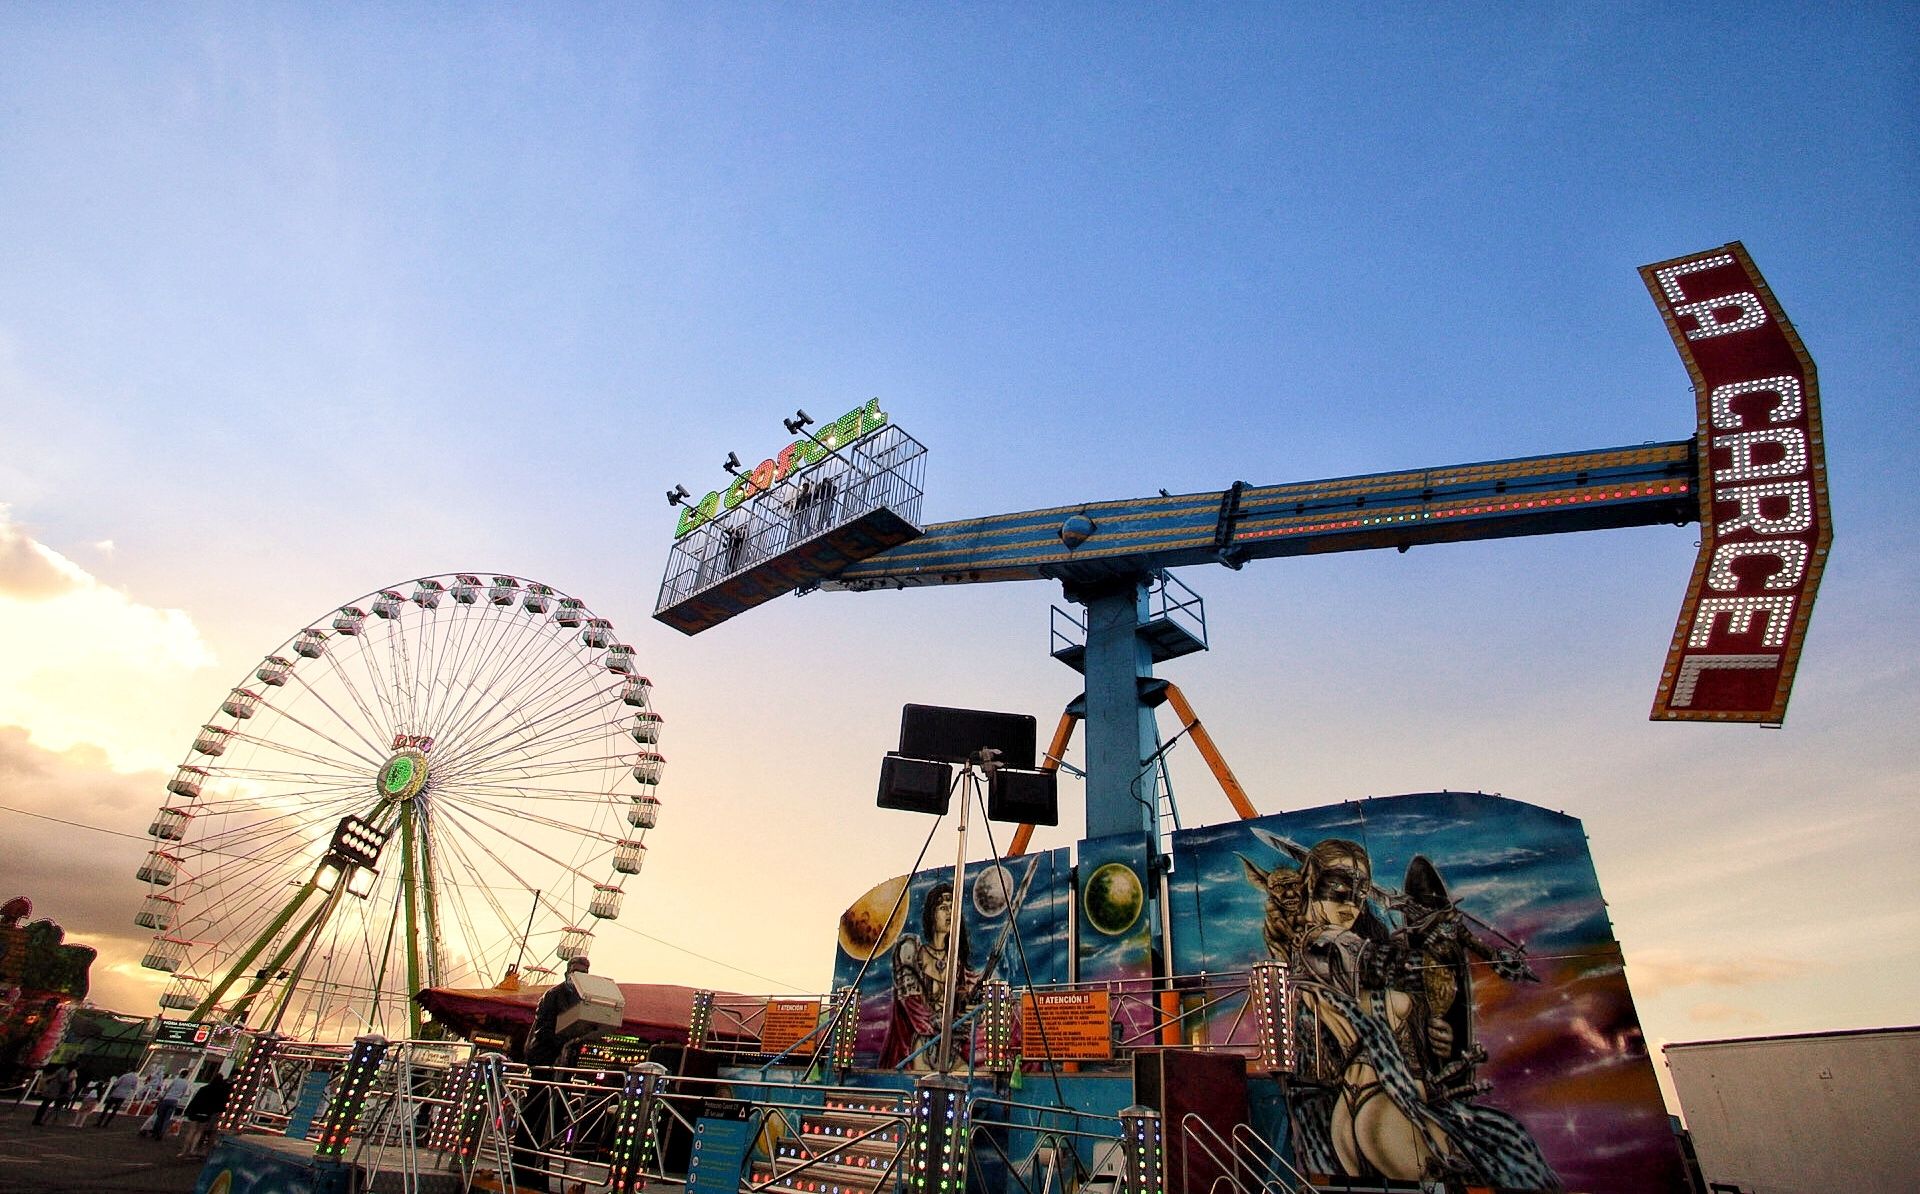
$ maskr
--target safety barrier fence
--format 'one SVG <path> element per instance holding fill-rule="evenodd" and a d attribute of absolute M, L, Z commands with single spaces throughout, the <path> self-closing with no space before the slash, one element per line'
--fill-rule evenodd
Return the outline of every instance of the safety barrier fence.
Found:
<path fill-rule="evenodd" d="M 714 1055 L 721 1077 L 683 1076 L 647 1062 L 533 1069 L 456 1041 L 389 1041 L 372 1035 L 344 1044 L 312 1044 L 261 1033 L 241 1042 L 231 1097 L 217 1130 L 293 1136 L 310 1142 L 315 1157 L 399 1173 L 403 1189 L 415 1189 L 428 1172 L 493 1173 L 503 1189 L 521 1188 L 539 1174 L 615 1191 L 688 1183 L 688 1144 L 720 1121 L 745 1122 L 726 1138 L 745 1142 L 734 1187 L 751 1192 L 960 1194 L 970 1164 L 991 1170 L 992 1188 L 1035 1194 L 1081 1189 L 1096 1178 L 1127 1194 L 1158 1194 L 1167 1184 L 1165 1131 L 1207 1156 L 1240 1194 L 1308 1188 L 1277 1154 L 1248 1132 L 1222 1138 L 1192 1116 L 1167 1126 L 1143 1106 L 1107 1117 L 1070 1108 L 1057 1080 L 1067 1070 L 1122 1072 L 1142 1053 L 1215 1040 L 1207 1049 L 1252 1057 L 1261 1068 L 1278 1069 L 1273 1015 L 1289 1006 L 1271 972 L 1192 976 L 1154 985 L 1123 982 L 1035 988 L 1033 993 L 1105 992 L 1112 1015 L 1110 1049 L 1096 1060 L 1056 1065 L 1044 1061 L 1044 1023 L 1016 1035 L 1019 1052 L 984 1048 L 986 1003 L 972 1008 L 955 1074 L 890 1074 L 857 1064 L 850 1031 L 858 1010 L 849 989 L 816 998 L 699 995 L 688 1045 Z M 1029 991 L 996 993 L 1002 1011 Z"/>
<path fill-rule="evenodd" d="M 898 427 L 890 426 L 837 450 L 798 473 L 776 477 L 770 461 L 763 477 L 757 470 L 741 470 L 726 495 L 727 508 L 713 510 L 699 527 L 675 540 L 657 603 L 657 612 L 875 511 L 887 509 L 908 523 L 918 523 L 924 489 L 925 447 Z"/>
<path fill-rule="evenodd" d="M 962 1001 L 955 1020 L 956 1059 L 970 1070 L 1007 1070 L 1017 1061 L 1029 1065 L 1096 1060 L 1123 1062 L 1139 1052 L 1196 1046 L 1246 1056 L 1263 1069 L 1284 1068 L 1278 1053 L 1296 1006 L 1279 963 L 1267 963 L 1250 970 L 1159 979 L 1021 986 L 987 983 Z M 841 1071 L 878 1066 L 877 1058 L 856 1051 L 860 1009 L 850 987 L 823 995 L 755 995 L 696 991 L 687 1044 L 740 1065 L 808 1067 Z M 1111 1024 L 1108 1047 L 1100 1059 L 1081 1056 L 1048 1039 L 1044 1022 L 1024 1022 L 1028 995 L 1096 994 L 1104 997 Z M 929 1039 L 887 1067 L 904 1071 L 925 1070 L 934 1041 Z M 993 1022 L 996 984 L 1008 1019 L 999 1029 Z M 1007 1034 L 1003 1048 L 994 1039 L 997 1030 Z"/>

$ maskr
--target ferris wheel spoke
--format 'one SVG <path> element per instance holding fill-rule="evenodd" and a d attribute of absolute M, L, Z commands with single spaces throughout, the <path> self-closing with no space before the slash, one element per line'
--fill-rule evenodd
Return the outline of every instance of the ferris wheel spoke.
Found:
<path fill-rule="evenodd" d="M 253 734 L 243 734 L 236 729 L 231 735 L 231 739 L 245 742 L 292 757 L 299 758 L 328 767 L 343 767 L 342 761 L 323 754 L 287 743 Z"/>
<path fill-rule="evenodd" d="M 609 737 L 609 727 L 601 724 L 586 724 L 566 731 L 554 726 L 556 732 L 544 737 L 537 736 L 522 742 L 495 742 L 482 752 L 478 747 L 448 760 L 442 769 L 457 777 L 502 767 L 510 757 L 515 765 L 532 763 L 556 754 L 569 753 L 578 756 L 584 747 L 602 742 Z M 602 749 L 590 755 L 610 770 L 621 765 Z"/>
<path fill-rule="evenodd" d="M 357 691 L 347 689 L 365 720 L 357 721 L 347 716 L 296 668 L 291 674 L 292 678 L 330 714 L 367 748 L 368 754 L 384 760 L 386 749 L 384 743 L 368 736 L 366 728 L 378 724 L 371 712 L 358 697 Z M 332 665 L 332 671 L 337 677 L 344 672 L 335 659 L 332 651 L 325 656 Z M 267 702 L 276 712 L 280 711 L 276 705 Z"/>
<path fill-rule="evenodd" d="M 512 878 L 519 883 L 528 883 L 476 833 L 471 826 L 476 823 L 485 828 L 485 823 L 469 816 L 463 811 L 455 820 L 471 840 Z M 577 880 L 590 883 L 595 881 L 584 872 L 552 855 L 531 842 L 515 841 L 516 846 L 539 856 Z M 569 914 L 554 901 L 548 890 L 529 885 L 528 890 L 540 891 L 539 900 L 564 919 Z"/>
<path fill-rule="evenodd" d="M 377 771 L 384 762 L 384 753 L 377 753 L 371 756 L 361 753 L 358 749 L 340 741 L 332 735 L 321 731 L 304 720 L 283 709 L 274 709 L 275 713 L 281 718 L 301 727 L 311 734 L 344 752 L 350 757 L 357 759 Z"/>
<path fill-rule="evenodd" d="M 407 732 L 420 732 L 416 716 L 412 669 L 408 651 L 408 638 L 405 632 L 406 612 L 404 608 L 395 616 L 385 621 L 385 661 L 387 665 L 389 689 L 402 729 Z"/>
<path fill-rule="evenodd" d="M 523 694 L 527 684 L 527 670 L 523 667 L 516 670 L 510 679 L 504 670 L 487 686 L 485 701 L 472 704 L 464 711 L 460 722 L 448 726 L 447 739 L 457 750 L 466 748 L 466 744 L 489 733 L 500 723 L 517 718 L 524 722 L 528 717 L 527 702 Z M 578 667 L 578 661 L 566 647 L 552 647 L 548 658 L 521 661 L 529 665 L 544 662 L 564 663 L 569 668 Z M 563 676 L 567 669 L 554 669 Z"/>
<path fill-rule="evenodd" d="M 467 795 L 464 803 L 468 808 L 485 810 L 510 818 L 568 832 L 584 833 L 605 844 L 612 845 L 622 840 L 620 834 L 611 834 L 572 822 L 541 815 Z"/>
<path fill-rule="evenodd" d="M 339 798 L 307 807 L 298 813 L 291 813 L 268 823 L 270 827 L 264 831 L 257 825 L 240 825 L 214 830 L 183 846 L 181 857 L 186 858 L 205 855 L 236 862 L 257 855 L 262 847 L 275 842 L 298 841 L 304 845 L 311 844 L 313 831 L 333 823 L 357 806 L 348 793 Z"/>
<path fill-rule="evenodd" d="M 469 704 L 484 701 L 497 682 L 499 671 L 511 657 L 514 649 L 510 637 L 516 623 L 511 613 L 489 604 L 476 606 L 477 613 L 468 619 L 474 626 L 466 641 L 468 646 L 451 660 L 448 667 L 447 687 L 454 691 L 435 719 L 438 740 L 454 740 Z"/>
<path fill-rule="evenodd" d="M 527 625 L 509 610 L 491 606 L 496 633 L 490 641 L 489 648 L 473 660 L 471 681 L 466 684 L 467 699 L 457 703 L 447 714 L 441 731 L 449 741 L 458 741 L 473 717 L 482 715 L 489 704 L 501 700 L 503 693 L 512 687 L 507 678 L 514 673 L 526 656 L 562 648 L 551 642 L 541 642 L 524 635 L 517 643 L 512 637 L 516 627 L 523 628 Z"/>
<path fill-rule="evenodd" d="M 368 676 L 374 705 L 362 694 L 351 673 L 352 669 L 341 661 L 337 652 L 328 652 L 324 657 L 328 662 L 333 677 L 365 719 L 365 724 L 376 732 L 376 741 L 390 740 L 396 720 L 379 683 L 370 658 L 370 647 L 364 642 L 364 633 L 352 636 L 359 645 L 353 655 L 362 661 Z"/>
<path fill-rule="evenodd" d="M 616 793 L 587 788 L 547 788 L 474 779 L 449 780 L 447 786 L 457 786 L 459 791 L 510 797 L 528 800 L 605 806 L 612 802 L 624 807 L 625 798 Z"/>
<path fill-rule="evenodd" d="M 286 839 L 331 816 L 342 804 L 342 799 L 337 798 L 291 810 L 280 808 L 274 817 L 249 820 L 217 815 L 214 819 L 222 823 L 209 827 L 192 840 L 180 843 L 180 851 L 185 857 L 199 852 L 231 857 L 243 849 L 249 850 L 260 843 Z"/>
<path fill-rule="evenodd" d="M 473 879 L 473 887 L 479 891 L 479 898 L 491 908 L 497 924 L 508 927 L 509 933 L 504 939 L 496 932 L 491 935 L 500 939 L 502 946 L 509 945 L 518 940 L 520 925 L 514 918 L 515 914 L 504 906 L 454 835 L 441 835 L 440 855 Z M 473 922 L 463 901 L 454 901 L 455 914 L 463 933 L 463 954 L 472 961 L 469 969 L 474 969 L 484 977 L 494 970 L 485 939 Z"/>
<path fill-rule="evenodd" d="M 451 744 L 453 748 L 442 755 L 463 760 L 487 750 L 513 736 L 536 737 L 548 727 L 559 728 L 606 702 L 613 690 L 609 688 L 590 690 L 576 696 L 565 704 L 539 712 L 530 718 L 524 709 L 518 709 L 503 700 L 501 713 L 484 725 L 476 725 Z M 597 732 L 609 728 L 604 720 L 590 723 Z"/>
<path fill-rule="evenodd" d="M 403 723 L 404 714 L 399 705 L 399 695 L 390 688 L 391 679 L 381 676 L 373 644 L 369 642 L 355 654 L 366 674 L 368 686 L 381 710 L 390 733 L 398 732 Z M 392 636 L 390 626 L 392 619 L 381 618 L 381 624 L 390 628 L 382 635 L 390 652 Z M 370 639 L 371 635 L 362 632 L 361 638 Z"/>
<path fill-rule="evenodd" d="M 499 871 L 515 882 L 517 890 L 532 897 L 534 911 L 525 928 L 514 939 L 529 941 L 536 936 L 553 930 L 538 927 L 539 912 L 544 909 L 553 923 L 565 926 L 569 921 L 570 914 L 554 897 L 551 887 L 534 886 L 484 840 L 470 830 L 462 829 L 459 835 Z M 462 857 L 469 859 L 468 865 L 474 872 L 476 880 L 483 878 L 467 853 L 466 845 L 455 845 Z M 492 885 L 482 884 L 483 890 L 490 892 L 494 889 Z M 503 923 L 511 923 L 504 920 L 506 912 L 502 909 Z"/>
<path fill-rule="evenodd" d="M 486 727 L 498 721 L 502 710 L 523 710 L 532 703 L 528 691 L 538 693 L 542 686 L 553 687 L 569 683 L 577 691 L 581 675 L 590 673 L 581 648 L 574 646 L 570 638 L 521 645 L 528 648 L 500 660 L 485 688 L 492 705 L 474 705 L 449 733 L 456 742 L 487 732 Z"/>
<path fill-rule="evenodd" d="M 545 705 L 530 712 L 503 699 L 501 707 L 487 723 L 474 725 L 453 742 L 455 754 L 466 755 L 483 750 L 516 733 L 527 734 L 550 723 L 561 724 L 578 719 L 597 708 L 604 709 L 620 687 L 619 683 L 599 684 L 583 688 L 576 683 L 573 691 L 563 700 Z M 614 720 L 604 715 L 588 723 L 600 728 L 610 728 Z"/>
<path fill-rule="evenodd" d="M 570 727 L 557 725 L 548 728 L 547 734 L 517 734 L 513 739 L 496 742 L 484 749 L 474 748 L 448 758 L 441 763 L 439 774 L 448 779 L 467 779 L 499 774 L 507 769 L 564 761 L 591 761 L 611 773 L 628 765 L 618 754 L 610 728 L 603 724 L 577 724 Z"/>
<path fill-rule="evenodd" d="M 244 815 L 274 816 L 289 815 L 288 800 L 274 795 L 263 795 L 256 797 L 224 799 L 193 806 L 190 812 L 196 820 L 205 824 L 236 822 Z M 325 798 L 329 803 L 343 796 L 349 796 L 359 790 L 360 786 L 331 785 L 326 787 L 299 789 L 309 804 L 314 799 Z M 223 834 L 235 832 L 238 826 L 227 826 L 218 831 Z M 214 831 L 209 830 L 194 840 L 198 841 L 212 836 Z"/>
<path fill-rule="evenodd" d="M 371 773 L 364 769 L 342 769 L 323 772 L 274 768 L 231 766 L 218 766 L 206 769 L 209 779 L 227 779 L 278 783 L 297 782 L 321 784 L 339 783 L 368 784 Z"/>
<path fill-rule="evenodd" d="M 278 885 L 260 883 L 261 876 L 280 873 L 311 850 L 315 826 L 299 825 L 266 840 L 249 843 L 249 848 L 243 851 L 237 849 L 208 852 L 187 858 L 222 863 L 227 867 L 215 880 L 199 880 L 193 890 L 216 895 L 233 891 L 243 900 L 271 898 Z M 233 911 L 228 908 L 214 909 L 223 915 Z M 302 872 L 298 881 L 303 882 L 307 876 Z"/>
<path fill-rule="evenodd" d="M 231 816 L 215 814 L 215 819 L 225 823 L 210 827 L 189 842 L 182 842 L 180 853 L 184 856 L 200 853 L 231 857 L 261 841 L 276 840 L 307 829 L 330 823 L 359 805 L 356 792 L 343 790 L 335 794 L 318 794 L 297 808 L 287 808 L 287 802 L 263 806 L 258 811 L 267 814 L 260 819 L 243 821 Z"/>
<path fill-rule="evenodd" d="M 426 720 L 434 728 L 436 739 L 444 739 L 448 728 L 456 723 L 460 706 L 481 680 L 481 667 L 497 652 L 511 625 L 495 615 L 496 608 L 487 603 L 478 602 L 460 607 L 443 637 L 444 645 L 437 648 L 428 683 L 429 703 Z"/>
<path fill-rule="evenodd" d="M 439 699 L 446 662 L 446 652 L 458 656 L 469 619 L 465 616 L 471 607 L 457 602 L 447 614 L 436 611 L 423 618 L 421 670 L 424 682 L 420 719 L 423 727 L 437 730 L 442 712 Z"/>
<path fill-rule="evenodd" d="M 512 786 L 515 780 L 554 779 L 562 776 L 607 773 L 615 770 L 604 757 L 587 759 L 569 758 L 540 763 L 518 764 L 498 764 L 489 770 L 489 783 L 498 786 Z"/>

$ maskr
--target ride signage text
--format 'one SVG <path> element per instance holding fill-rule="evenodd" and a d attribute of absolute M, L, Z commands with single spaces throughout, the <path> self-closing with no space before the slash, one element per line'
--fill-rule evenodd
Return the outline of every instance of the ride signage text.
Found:
<path fill-rule="evenodd" d="M 843 448 L 887 425 L 890 417 L 880 409 L 877 397 L 822 428 L 817 436 L 802 436 L 750 470 L 741 469 L 726 490 L 709 492 L 699 503 L 682 505 L 675 538 L 680 538 L 710 521 L 724 510 L 731 510 Z"/>
<path fill-rule="evenodd" d="M 1673 637 L 1651 717 L 1657 720 L 1715 720 L 1777 723 L 1782 720 L 1831 536 L 1817 378 L 1812 360 L 1744 248 L 1740 243 L 1642 268 L 1642 275 L 1694 380 L 1698 413 L 1698 468 L 1702 531 L 1699 555 Z"/>

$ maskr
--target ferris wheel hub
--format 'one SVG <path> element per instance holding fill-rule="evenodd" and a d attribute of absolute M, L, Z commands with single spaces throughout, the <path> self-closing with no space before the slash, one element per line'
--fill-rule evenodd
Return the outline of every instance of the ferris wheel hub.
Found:
<path fill-rule="evenodd" d="M 418 749 L 406 748 L 391 755 L 378 774 L 377 787 L 381 796 L 395 802 L 411 800 L 425 787 L 428 777 L 428 764 L 426 755 Z"/>

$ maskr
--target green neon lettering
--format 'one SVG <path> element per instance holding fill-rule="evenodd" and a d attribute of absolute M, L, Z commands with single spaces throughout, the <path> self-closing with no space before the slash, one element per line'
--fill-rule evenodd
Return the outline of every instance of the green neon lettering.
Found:
<path fill-rule="evenodd" d="M 752 476 L 748 473 L 742 472 L 727 489 L 724 498 L 724 505 L 729 510 L 734 509 L 751 494 Z"/>
<path fill-rule="evenodd" d="M 800 466 L 798 454 L 805 441 L 796 441 L 782 449 L 776 458 L 776 482 L 785 480 L 791 471 Z"/>
<path fill-rule="evenodd" d="M 710 492 L 698 506 L 682 505 L 674 538 L 679 539 L 713 519 L 723 505 L 729 510 L 826 458 L 833 451 L 844 447 L 890 424 L 890 416 L 880 408 L 880 399 L 876 397 L 850 411 L 822 428 L 817 436 L 797 439 L 751 471 L 740 473 L 724 492 Z"/>
<path fill-rule="evenodd" d="M 718 510 L 722 495 L 716 491 L 710 493 L 696 505 L 683 505 L 678 526 L 674 538 L 680 538 L 708 522 L 714 517 Z"/>

